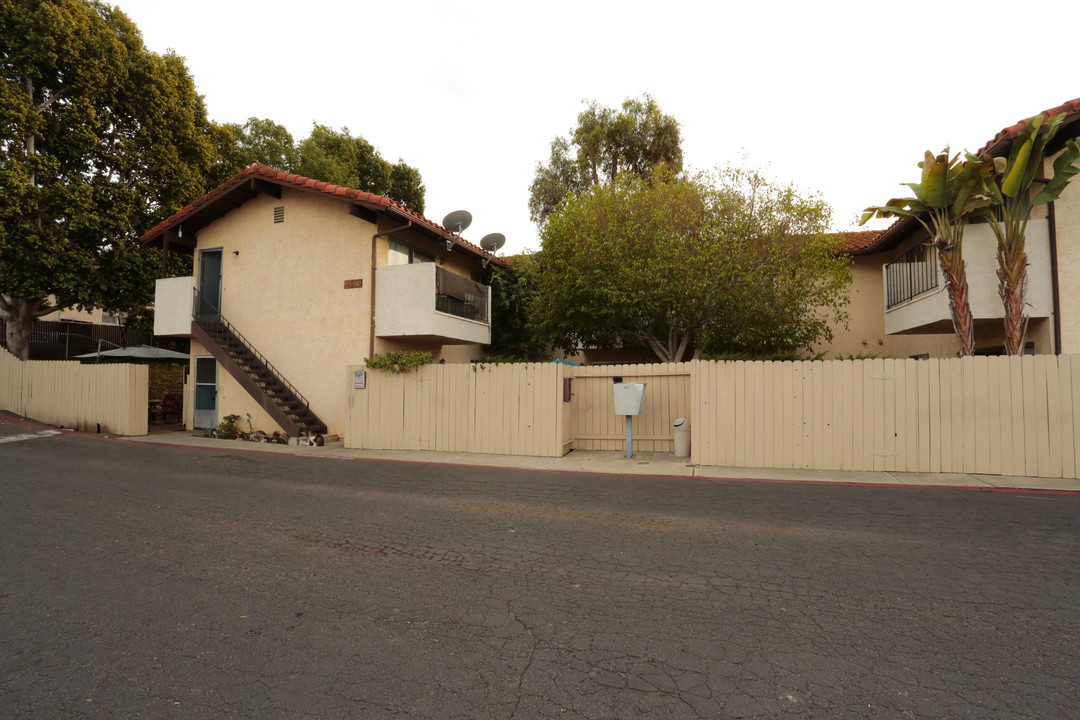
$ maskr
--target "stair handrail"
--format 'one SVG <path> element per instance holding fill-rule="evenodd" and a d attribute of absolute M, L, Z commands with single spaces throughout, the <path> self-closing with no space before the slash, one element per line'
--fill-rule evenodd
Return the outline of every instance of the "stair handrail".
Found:
<path fill-rule="evenodd" d="M 214 324 L 221 324 L 249 351 L 300 401 L 306 411 L 310 411 L 308 400 L 299 391 L 266 357 L 221 314 L 220 309 L 208 300 L 202 297 L 198 289 L 193 287 L 193 306 L 192 317 L 195 322 L 209 332 L 208 322 L 201 317 L 200 305 L 213 310 Z"/>

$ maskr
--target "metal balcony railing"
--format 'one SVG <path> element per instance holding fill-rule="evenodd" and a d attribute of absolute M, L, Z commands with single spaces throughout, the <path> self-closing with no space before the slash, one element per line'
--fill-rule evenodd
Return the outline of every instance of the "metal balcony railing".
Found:
<path fill-rule="evenodd" d="M 436 267 L 436 287 L 435 310 L 474 321 L 488 322 L 488 299 L 490 288 L 470 279 Z"/>
<path fill-rule="evenodd" d="M 887 301 L 887 308 L 891 308 L 932 289 L 938 287 L 937 258 L 935 249 L 925 245 L 917 245 L 909 250 L 897 261 L 885 265 L 885 277 Z"/>

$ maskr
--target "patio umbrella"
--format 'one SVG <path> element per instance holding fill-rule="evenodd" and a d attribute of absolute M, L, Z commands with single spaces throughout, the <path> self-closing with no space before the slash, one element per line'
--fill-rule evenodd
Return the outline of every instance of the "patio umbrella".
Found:
<path fill-rule="evenodd" d="M 128 358 L 132 359 L 186 361 L 190 359 L 188 354 L 145 345 L 139 346 L 119 348 L 109 350 L 93 352 L 74 356 L 75 359 Z"/>

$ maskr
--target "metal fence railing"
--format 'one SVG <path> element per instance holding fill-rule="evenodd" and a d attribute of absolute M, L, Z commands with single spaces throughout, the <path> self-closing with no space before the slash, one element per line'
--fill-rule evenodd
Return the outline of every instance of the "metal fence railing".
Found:
<path fill-rule="evenodd" d="M 436 272 L 436 310 L 468 319 L 483 322 L 488 322 L 488 300 L 490 288 L 480 283 L 437 267 Z"/>
<path fill-rule="evenodd" d="M 909 250 L 897 261 L 885 265 L 887 308 L 893 307 L 938 286 L 938 278 L 935 248 L 924 245 L 917 245 Z"/>
<path fill-rule="evenodd" d="M 153 337 L 132 327 L 61 321 L 49 321 L 35 320 L 31 329 L 30 352 L 30 360 L 65 360 L 73 358 L 78 355 L 97 351 L 100 343 L 110 346 L 129 347 L 152 343 Z M 5 321 L 0 319 L 0 346 L 7 348 Z"/>

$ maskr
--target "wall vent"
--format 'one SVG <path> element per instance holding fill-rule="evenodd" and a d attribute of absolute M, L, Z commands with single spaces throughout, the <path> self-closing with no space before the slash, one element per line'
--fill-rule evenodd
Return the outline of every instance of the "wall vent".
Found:
<path fill-rule="evenodd" d="M 274 208 L 274 223 L 284 223 L 285 210 L 284 206 L 278 206 Z"/>

